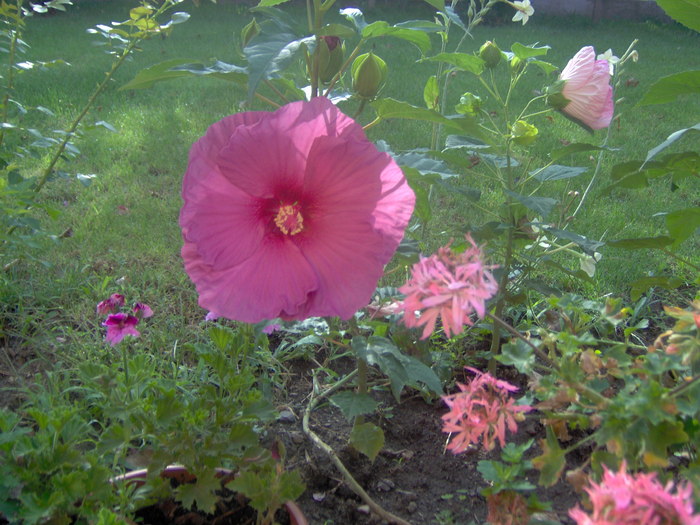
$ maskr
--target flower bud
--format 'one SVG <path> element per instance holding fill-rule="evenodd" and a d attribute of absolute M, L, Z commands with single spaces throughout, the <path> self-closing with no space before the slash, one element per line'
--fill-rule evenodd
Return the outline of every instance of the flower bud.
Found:
<path fill-rule="evenodd" d="M 517 144 L 523 146 L 527 146 L 533 143 L 537 137 L 539 129 L 523 120 L 518 120 L 512 125 L 511 132 L 511 139 Z"/>
<path fill-rule="evenodd" d="M 456 105 L 455 109 L 458 113 L 467 115 L 472 116 L 476 116 L 481 108 L 482 101 L 480 97 L 468 92 L 463 94 L 460 98 L 460 102 Z"/>
<path fill-rule="evenodd" d="M 524 70 L 526 63 L 526 61 L 514 55 L 510 62 L 510 68 L 512 76 L 516 76 Z"/>
<path fill-rule="evenodd" d="M 353 91 L 362 98 L 370 99 L 376 97 L 386 82 L 388 71 L 385 61 L 370 52 L 359 56 L 354 61 L 351 69 L 352 83 Z"/>
<path fill-rule="evenodd" d="M 564 80 L 558 80 L 553 84 L 545 88 L 545 93 L 547 96 L 546 101 L 549 106 L 560 111 L 571 102 L 563 95 L 562 91 L 566 81 Z"/>
<path fill-rule="evenodd" d="M 491 41 L 488 41 L 482 45 L 479 51 L 480 58 L 484 61 L 487 68 L 495 68 L 501 60 L 502 55 L 501 51 L 495 43 Z"/>
<path fill-rule="evenodd" d="M 255 19 L 254 19 L 244 27 L 241 32 L 241 36 L 242 48 L 246 47 L 252 39 L 260 33 L 260 28 Z"/>
<path fill-rule="evenodd" d="M 344 51 L 344 46 L 339 37 L 335 36 L 324 36 L 319 39 L 319 78 L 321 82 L 328 84 L 332 79 L 340 70 L 345 60 Z"/>

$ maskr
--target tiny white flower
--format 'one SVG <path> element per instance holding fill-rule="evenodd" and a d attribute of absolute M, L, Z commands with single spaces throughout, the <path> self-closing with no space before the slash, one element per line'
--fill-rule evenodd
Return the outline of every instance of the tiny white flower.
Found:
<path fill-rule="evenodd" d="M 616 64 L 620 61 L 620 58 L 614 55 L 611 49 L 608 49 L 605 53 L 599 54 L 597 57 L 598 60 L 606 60 L 609 64 L 609 69 L 611 77 L 614 73 L 614 68 Z"/>
<path fill-rule="evenodd" d="M 534 14 L 534 9 L 531 5 L 530 0 L 516 0 L 511 3 L 509 2 L 510 5 L 517 10 L 517 11 L 512 20 L 513 22 L 522 21 L 523 26 L 528 21 L 529 17 Z"/>

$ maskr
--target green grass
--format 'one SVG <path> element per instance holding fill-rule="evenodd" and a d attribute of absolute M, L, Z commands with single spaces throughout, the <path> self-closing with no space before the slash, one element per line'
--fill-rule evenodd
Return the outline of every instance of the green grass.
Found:
<path fill-rule="evenodd" d="M 246 95 L 228 83 L 206 79 L 188 79 L 159 84 L 147 91 L 121 91 L 117 89 L 144 68 L 167 59 L 182 58 L 206 62 L 214 58 L 242 64 L 236 48 L 237 35 L 250 18 L 244 7 L 227 1 L 215 5 L 203 2 L 200 8 L 182 4 L 193 15 L 187 23 L 175 27 L 172 37 L 144 42 L 141 51 L 119 71 L 113 83 L 84 122 L 106 121 L 119 130 L 117 134 L 101 130 L 88 131 L 79 143 L 82 155 L 61 166 L 67 172 L 95 174 L 94 184 L 85 189 L 74 180 L 57 180 L 48 187 L 44 197 L 64 213 L 48 226 L 57 233 L 70 229 L 72 235 L 47 248 L 40 256 L 52 265 L 22 264 L 12 267 L 3 295 L 14 319 L 4 331 L 47 351 L 60 335 L 63 346 L 97 344 L 102 338 L 93 305 L 116 290 L 126 294 L 128 300 L 147 302 L 156 310 L 158 322 L 150 323 L 151 342 L 165 351 L 177 342 L 192 340 L 205 313 L 196 305 L 196 294 L 182 268 L 179 253 L 181 241 L 177 223 L 180 186 L 190 145 L 215 121 L 237 110 Z M 693 99 L 647 108 L 632 108 L 649 86 L 660 76 L 697 66 L 698 37 L 678 27 L 619 22 L 592 25 L 582 19 L 551 20 L 534 18 L 525 28 L 512 24 L 479 27 L 465 47 L 469 52 L 489 38 L 506 50 L 512 42 L 551 44 L 547 60 L 561 67 L 582 45 L 593 44 L 601 53 L 610 47 L 620 55 L 636 37 L 641 60 L 628 71 L 640 83 L 635 87 L 622 86 L 616 96 L 623 97 L 621 122 L 613 131 L 611 145 L 620 150 L 606 158 L 598 185 L 574 226 L 576 231 L 592 238 L 615 238 L 659 234 L 662 230 L 662 218 L 652 218 L 652 214 L 695 205 L 700 201 L 697 181 L 683 181 L 673 193 L 664 180 L 643 191 L 618 191 L 601 198 L 612 164 L 641 157 L 674 130 L 697 123 L 700 101 Z M 72 66 L 22 74 L 16 95 L 26 106 L 47 106 L 57 114 L 54 120 L 28 115 L 27 122 L 46 129 L 60 129 L 73 119 L 111 61 L 84 30 L 96 24 L 125 19 L 135 3 L 123 1 L 83 1 L 66 13 L 29 20 L 25 39 L 32 45 L 28 58 L 40 60 L 63 58 Z M 435 71 L 435 63 L 416 63 L 418 50 L 405 42 L 383 38 L 375 43 L 375 51 L 389 63 L 390 77 L 384 95 L 422 105 L 423 80 Z M 690 273 L 659 253 L 606 251 L 590 294 L 626 294 L 628 281 L 650 272 L 680 271 L 687 277 Z M 436 196 L 436 221 L 431 226 L 431 246 L 462 235 L 469 224 L 477 224 L 482 216 L 465 201 L 447 193 Z M 431 127 L 421 123 L 390 121 L 370 130 L 371 139 L 386 139 L 396 151 L 428 146 Z M 543 136 L 537 147 L 540 155 L 566 141 L 599 141 L 601 132 L 592 137 L 557 115 L 553 121 L 537 120 Z M 414 11 L 366 11 L 366 19 L 430 18 L 430 10 L 415 6 Z M 453 105 L 463 91 L 477 91 L 477 81 L 465 74 L 452 79 L 450 97 Z M 514 100 L 522 103 L 551 80 L 535 74 Z M 697 261 L 698 236 L 683 245 L 680 253 Z M 462 181 L 488 191 L 492 182 Z M 594 165 L 585 155 L 575 160 L 581 165 Z M 581 190 L 587 179 L 578 180 L 569 189 Z M 303 22 L 301 10 L 292 7 L 291 12 Z M 45 158 L 30 162 L 37 171 Z M 351 110 L 357 105 L 352 101 L 344 106 Z"/>

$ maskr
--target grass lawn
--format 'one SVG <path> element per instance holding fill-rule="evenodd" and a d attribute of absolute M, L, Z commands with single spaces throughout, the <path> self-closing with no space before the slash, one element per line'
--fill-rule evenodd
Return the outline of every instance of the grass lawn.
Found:
<path fill-rule="evenodd" d="M 183 3 L 192 19 L 175 27 L 171 37 L 146 41 L 132 61 L 124 65 L 85 122 L 107 121 L 118 131 L 88 130 L 79 142 L 81 154 L 60 168 L 70 173 L 95 174 L 93 185 L 85 189 L 74 179 L 54 181 L 43 195 L 63 213 L 48 225 L 55 233 L 70 232 L 60 242 L 45 247 L 39 257 L 51 265 L 21 264 L 12 268 L 11 280 L 3 288 L 4 304 L 14 304 L 6 331 L 17 335 L 60 336 L 70 344 L 93 344 L 101 338 L 95 325 L 94 303 L 117 289 L 132 299 L 146 301 L 159 312 L 158 330 L 150 335 L 164 346 L 189 339 L 205 313 L 197 306 L 194 289 L 184 273 L 179 256 L 181 241 L 177 222 L 180 186 L 190 145 L 215 121 L 239 109 L 246 95 L 232 84 L 212 79 L 187 79 L 161 83 L 149 90 L 127 91 L 119 89 L 142 69 L 167 59 L 182 58 L 205 62 L 215 59 L 241 64 L 237 43 L 240 28 L 251 19 L 245 7 L 232 2 L 204 3 L 199 7 Z M 597 240 L 660 234 L 664 231 L 661 213 L 699 203 L 698 180 L 684 180 L 672 192 L 666 179 L 640 191 L 618 191 L 599 196 L 608 181 L 612 164 L 641 157 L 674 130 L 696 124 L 700 101 L 689 98 L 673 104 L 643 108 L 633 107 L 654 80 L 664 75 L 697 66 L 698 37 L 682 28 L 648 23 L 606 22 L 596 25 L 580 19 L 549 19 L 535 16 L 525 27 L 508 22 L 478 27 L 464 49 L 470 52 L 489 38 L 506 50 L 514 42 L 547 44 L 553 47 L 545 59 L 561 68 L 582 45 L 593 45 L 600 53 L 611 47 L 620 56 L 634 38 L 638 38 L 639 63 L 630 65 L 618 91 L 620 120 L 614 123 L 610 145 L 618 150 L 606 156 L 597 185 L 573 225 L 573 230 Z M 18 79 L 17 96 L 27 106 L 45 106 L 56 112 L 56 118 L 28 115 L 26 123 L 58 130 L 73 119 L 111 61 L 102 48 L 90 44 L 97 39 L 84 31 L 95 24 L 125 19 L 132 2 L 83 0 L 67 12 L 29 20 L 25 37 L 31 45 L 27 58 L 39 60 L 62 58 L 72 65 L 25 73 Z M 691 278 L 690 271 L 658 253 L 605 250 L 594 281 L 583 288 L 592 296 L 627 294 L 627 282 L 642 275 L 672 272 Z M 406 42 L 388 38 L 376 40 L 375 51 L 388 62 L 391 74 L 383 95 L 422 105 L 423 80 L 435 71 L 435 63 L 421 62 L 418 50 Z M 483 219 L 481 213 L 462 198 L 445 192 L 436 195 L 435 217 L 424 240 L 428 250 L 458 236 Z M 369 131 L 371 139 L 385 139 L 395 151 L 428 146 L 430 126 L 408 121 L 387 121 Z M 537 121 L 542 137 L 535 148 L 542 157 L 565 141 L 599 142 L 603 131 L 592 136 L 557 115 Z M 366 11 L 366 19 L 430 18 L 432 12 L 417 1 L 410 14 L 388 10 Z M 450 104 L 456 103 L 461 93 L 480 89 L 474 78 L 462 73 L 451 80 Z M 515 97 L 523 102 L 553 79 L 533 74 Z M 457 183 L 480 188 L 484 192 L 483 206 L 488 207 L 491 181 L 464 177 Z M 552 186 L 553 196 L 573 189 L 582 192 L 588 181 L 584 175 L 568 185 Z M 698 236 L 694 236 L 678 252 L 697 261 Z M 595 162 L 584 153 L 571 162 L 592 168 Z M 372 119 L 371 109 L 359 118 L 365 122 Z M 357 104 L 351 100 L 343 105 L 351 112 Z M 38 168 L 45 159 L 29 162 Z M 580 289 L 580 283 L 568 283 L 572 289 Z"/>

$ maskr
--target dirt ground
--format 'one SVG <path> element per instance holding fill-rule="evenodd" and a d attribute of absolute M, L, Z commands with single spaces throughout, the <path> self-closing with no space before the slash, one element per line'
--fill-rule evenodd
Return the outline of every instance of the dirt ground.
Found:
<path fill-rule="evenodd" d="M 382 428 L 386 439 L 385 447 L 374 462 L 351 449 L 346 445 L 351 426 L 337 408 L 327 404 L 313 410 L 310 421 L 311 429 L 336 451 L 345 465 L 360 484 L 380 506 L 414 525 L 453 525 L 482 524 L 486 522 L 487 505 L 479 490 L 486 485 L 477 468 L 479 460 L 499 458 L 498 448 L 489 454 L 478 448 L 457 456 L 445 449 L 448 435 L 441 432 L 441 416 L 447 411 L 440 399 L 431 404 L 416 395 L 404 398 L 398 406 L 389 392 L 374 392 L 375 399 L 382 401 L 383 415 L 367 418 Z M 367 507 L 342 481 L 342 477 L 324 452 L 315 447 L 303 434 L 302 419 L 311 388 L 311 369 L 302 362 L 293 365 L 282 420 L 271 430 L 274 436 L 282 439 L 287 449 L 287 467 L 301 470 L 307 489 L 298 502 L 311 524 L 327 525 L 377 524 L 386 522 L 369 513 Z M 571 523 L 566 512 L 579 501 L 569 484 L 561 482 L 549 489 L 537 491 L 540 499 L 554 503 L 550 517 L 563 523 Z M 544 430 L 539 423 L 529 420 L 520 425 L 518 434 L 508 439 L 517 443 L 544 438 Z M 531 482 L 536 483 L 537 473 L 533 472 Z M 537 455 L 537 447 L 533 447 L 532 454 Z M 512 382 L 514 377 L 503 377 Z"/>

